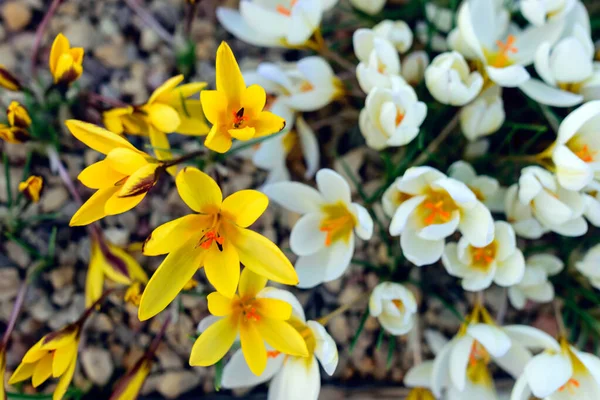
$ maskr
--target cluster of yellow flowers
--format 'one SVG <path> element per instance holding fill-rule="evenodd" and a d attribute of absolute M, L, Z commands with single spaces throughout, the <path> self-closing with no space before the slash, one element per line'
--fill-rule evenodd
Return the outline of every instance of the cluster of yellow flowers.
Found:
<path fill-rule="evenodd" d="M 262 215 L 268 205 L 268 197 L 256 190 L 241 190 L 224 198 L 219 185 L 209 175 L 193 167 L 176 168 L 188 158 L 173 158 L 167 135 L 174 132 L 187 135 L 206 136 L 205 146 L 221 154 L 231 149 L 233 139 L 245 141 L 279 132 L 285 127 L 285 119 L 265 110 L 266 91 L 258 85 L 247 86 L 231 49 L 224 41 L 218 48 L 216 59 L 216 90 L 204 90 L 206 82 L 183 83 L 183 75 L 175 76 L 156 89 L 145 104 L 120 107 L 105 111 L 103 115 L 104 128 L 78 120 L 66 120 L 67 129 L 79 140 L 107 157 L 83 169 L 78 178 L 84 185 L 96 191 L 71 218 L 70 226 L 89 225 L 106 216 L 126 212 L 140 203 L 165 172 L 176 177 L 175 181 L 180 198 L 195 212 L 157 227 L 143 245 L 144 255 L 168 255 L 150 279 L 135 259 L 123 249 L 106 242 L 96 225 L 90 225 L 91 256 L 86 283 L 86 312 L 80 320 L 42 338 L 25 356 L 8 383 L 12 384 L 31 378 L 35 388 L 51 377 L 60 378 L 53 399 L 58 400 L 64 396 L 74 373 L 78 344 L 83 322 L 105 294 L 104 280 L 128 286 L 124 299 L 139 306 L 139 320 L 147 320 L 164 310 L 180 292 L 194 283 L 193 275 L 204 266 L 207 278 L 217 291 L 208 296 L 209 312 L 219 319 L 196 340 L 190 359 L 190 365 L 206 366 L 214 364 L 226 354 L 239 334 L 243 353 L 252 372 L 259 375 L 265 370 L 268 354 L 265 343 L 280 353 L 307 358 L 309 353 L 304 335 L 289 322 L 292 317 L 292 306 L 283 300 L 259 297 L 268 280 L 296 286 L 298 277 L 290 261 L 272 241 L 247 228 Z M 60 33 L 52 46 L 49 63 L 55 86 L 68 86 L 82 74 L 83 49 L 70 47 L 69 40 Z M 32 122 L 26 108 L 14 101 L 7 110 L 9 126 L 0 126 L 0 137 L 9 143 L 21 143 L 32 139 L 28 129 Z M 126 378 L 136 382 L 136 388 L 119 389 L 116 398 L 134 398 L 150 368 L 151 359 L 145 356 Z M 43 182 L 40 177 L 32 176 L 18 187 L 32 201 L 38 201 Z M 126 139 L 125 134 L 148 136 L 154 151 L 154 157 L 136 148 Z M 14 76 L 0 66 L 0 86 L 18 91 L 22 86 Z M 199 92 L 200 99 L 191 98 Z"/>

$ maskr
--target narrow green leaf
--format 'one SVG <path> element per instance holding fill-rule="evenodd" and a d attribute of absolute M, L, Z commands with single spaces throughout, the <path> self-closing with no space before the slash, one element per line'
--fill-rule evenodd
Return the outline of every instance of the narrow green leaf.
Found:
<path fill-rule="evenodd" d="M 388 353 L 386 365 L 386 369 L 389 370 L 391 366 L 392 362 L 393 355 L 394 355 L 397 338 L 395 336 L 391 335 L 390 334 L 390 338 L 388 342 Z"/>
<path fill-rule="evenodd" d="M 10 173 L 10 166 L 7 153 L 5 151 L 3 154 L 3 159 L 5 176 L 7 197 L 7 207 L 11 209 L 13 202 L 11 187 L 12 188 Z"/>
<path fill-rule="evenodd" d="M 215 374 L 214 383 L 215 391 L 220 391 L 221 387 L 224 364 L 223 359 L 220 359 L 215 365 Z"/>
<path fill-rule="evenodd" d="M 350 352 L 351 354 L 353 350 L 363 329 L 367 319 L 369 316 L 369 307 L 367 306 L 362 316 L 357 330 L 351 342 L 350 347 Z"/>
<path fill-rule="evenodd" d="M 379 350 L 380 350 L 383 340 L 384 336 L 386 336 L 386 333 L 384 329 L 383 328 L 379 330 L 378 338 L 376 344 L 376 349 Z"/>

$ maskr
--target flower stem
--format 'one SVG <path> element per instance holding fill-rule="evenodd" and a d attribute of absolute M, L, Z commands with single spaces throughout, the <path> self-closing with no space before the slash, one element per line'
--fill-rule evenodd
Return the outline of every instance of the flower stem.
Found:
<path fill-rule="evenodd" d="M 128 106 L 128 104 L 124 102 L 117 99 L 114 99 L 106 97 L 96 93 L 90 92 L 86 94 L 87 97 L 89 102 L 98 103 L 104 103 L 110 105 L 110 106 L 119 108 Z"/>
<path fill-rule="evenodd" d="M 50 6 L 43 19 L 39 25 L 36 31 L 33 46 L 31 53 L 31 72 L 32 76 L 36 76 L 37 63 L 36 63 L 42 38 L 48 24 L 50 20 L 63 0 L 52 0 Z"/>
<path fill-rule="evenodd" d="M 103 292 L 101 296 L 93 303 L 87 308 L 81 316 L 74 324 L 84 325 L 83 324 L 87 319 L 98 306 L 111 294 L 117 290 L 113 288 L 114 289 L 109 289 Z"/>
<path fill-rule="evenodd" d="M 442 145 L 446 138 L 454 131 L 457 126 L 459 122 L 459 113 L 456 114 L 448 123 L 442 130 L 438 136 L 433 140 L 430 143 L 427 147 L 415 161 L 410 166 L 417 166 L 427 161 L 430 154 L 435 153 L 439 146 Z"/>
<path fill-rule="evenodd" d="M 125 2 L 138 16 L 147 26 L 154 30 L 157 35 L 171 46 L 175 46 L 175 39 L 173 35 L 169 32 L 155 19 L 153 15 L 140 5 L 137 0 L 125 0 Z"/>
<path fill-rule="evenodd" d="M 171 160 L 163 163 L 162 164 L 165 169 L 175 165 L 177 165 L 202 155 L 205 153 L 205 150 L 198 150 L 182 156 L 176 159 Z"/>
<path fill-rule="evenodd" d="M 8 323 L 7 327 L 3 335 L 2 341 L 0 343 L 0 348 L 5 348 L 7 345 L 10 338 L 12 332 L 16 324 L 17 319 L 21 309 L 24 302 L 25 296 L 27 289 L 27 279 L 22 284 L 17 295 Z"/>
<path fill-rule="evenodd" d="M 73 181 L 70 177 L 68 172 L 64 166 L 61 161 L 58 153 L 54 147 L 48 146 L 47 148 L 47 152 L 50 162 L 51 170 L 57 171 L 61 179 L 74 199 L 78 204 L 78 206 L 82 206 L 83 202 L 81 197 L 74 185 Z"/>
<path fill-rule="evenodd" d="M 361 296 L 356 297 L 355 299 L 339 307 L 330 313 L 322 317 L 317 320 L 321 325 L 326 325 L 330 320 L 339 315 L 343 313 L 349 309 L 357 303 L 369 297 L 370 293 L 366 293 Z"/>

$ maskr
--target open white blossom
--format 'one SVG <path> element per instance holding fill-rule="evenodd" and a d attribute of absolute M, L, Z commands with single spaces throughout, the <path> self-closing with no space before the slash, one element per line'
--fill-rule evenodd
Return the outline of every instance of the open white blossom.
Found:
<path fill-rule="evenodd" d="M 478 95 L 482 88 L 483 84 L 483 79 L 479 72 L 470 72 L 468 64 L 462 55 L 455 51 L 443 53 L 435 57 L 432 62 L 427 68 L 425 72 L 425 82 L 428 89 L 432 96 L 441 103 L 457 106 L 461 106 L 470 102 Z"/>
<path fill-rule="evenodd" d="M 394 184 L 398 192 L 399 205 L 394 214 L 389 229 L 391 235 L 396 236 L 400 235 L 400 242 L 402 250 L 407 259 L 418 266 L 433 264 L 441 258 L 444 248 L 445 238 L 453 234 L 457 229 L 473 244 L 480 247 L 486 246 L 492 242 L 494 229 L 490 211 L 477 199 L 475 195 L 464 183 L 448 177 L 434 168 L 424 166 L 410 168 Z"/>
<path fill-rule="evenodd" d="M 575 267 L 576 267 L 578 271 L 588 278 L 593 287 L 600 290 L 600 270 L 599 266 L 600 260 L 600 244 L 598 244 L 589 249 L 585 254 L 582 260 L 575 263 Z"/>
<path fill-rule="evenodd" d="M 296 182 L 278 182 L 264 187 L 264 193 L 277 203 L 291 211 L 304 214 L 293 227 L 290 238 L 290 248 L 298 257 L 295 266 L 300 282 L 298 286 L 302 288 L 310 288 L 322 283 L 338 279 L 346 270 L 354 253 L 355 243 L 355 233 L 362 239 L 367 240 L 371 238 L 373 231 L 373 221 L 367 210 L 357 203 L 352 203 L 350 187 L 343 177 L 331 169 L 320 169 L 316 175 L 318 191 L 307 185 Z"/>
<path fill-rule="evenodd" d="M 459 114 L 461 128 L 463 133 L 468 140 L 473 141 L 496 132 L 502 125 L 505 120 L 505 115 L 504 104 L 500 87 L 494 85 L 485 90 L 472 102 L 461 109 Z"/>
<path fill-rule="evenodd" d="M 522 253 L 516 246 L 516 237 L 511 225 L 503 221 L 496 221 L 495 224 L 494 240 L 485 247 L 473 247 L 466 238 L 462 237 L 457 244 L 453 242 L 446 245 L 442 259 L 443 264 L 450 275 L 462 278 L 462 288 L 469 291 L 479 291 L 488 288 L 493 282 L 501 286 L 509 287 L 518 283 L 522 280 L 525 269 L 525 261 Z"/>
<path fill-rule="evenodd" d="M 427 109 L 425 103 L 419 101 L 413 88 L 400 80 L 396 80 L 391 89 L 379 88 L 373 88 L 366 98 L 365 107 L 361 110 L 359 118 L 359 126 L 362 134 L 365 138 L 368 146 L 378 150 L 388 147 L 406 145 L 418 135 L 420 126 L 426 117 Z"/>
<path fill-rule="evenodd" d="M 583 216 L 585 209 L 585 202 L 581 193 L 564 189 L 557 181 L 556 177 L 545 169 L 535 166 L 529 166 L 522 169 L 518 185 L 512 185 L 507 191 L 505 203 L 507 219 L 512 225 L 516 233 L 520 236 L 531 239 L 540 238 L 544 233 L 551 231 L 570 237 L 580 236 L 586 233 L 588 228 L 587 223 Z"/>
<path fill-rule="evenodd" d="M 457 18 L 458 26 L 449 36 L 449 43 L 451 48 L 463 54 L 466 58 L 471 59 L 479 63 L 487 78 L 500 86 L 507 87 L 518 87 L 531 77 L 525 68 L 534 61 L 535 52 L 543 40 L 553 43 L 560 37 L 564 24 L 560 21 L 546 24 L 540 27 L 532 26 L 521 31 L 514 25 L 509 26 L 508 12 L 502 7 L 498 7 L 493 0 L 467 0 L 462 3 Z"/>
<path fill-rule="evenodd" d="M 388 40 L 377 35 L 370 29 L 362 28 L 355 31 L 353 35 L 353 45 L 355 54 L 360 61 L 356 69 L 357 79 L 362 90 L 367 93 L 376 87 L 381 88 L 391 88 L 393 79 L 400 79 L 401 65 L 399 56 L 393 44 Z"/>
<path fill-rule="evenodd" d="M 417 305 L 416 300 L 412 292 L 401 284 L 390 282 L 384 282 L 377 285 L 372 291 L 369 302 L 369 311 L 371 316 L 376 317 L 384 329 L 393 335 L 403 335 L 409 332 L 413 327 L 417 310 Z"/>
<path fill-rule="evenodd" d="M 504 208 L 505 188 L 502 188 L 496 179 L 485 175 L 478 175 L 472 165 L 465 161 L 460 160 L 450 165 L 448 172 L 448 176 L 464 183 L 471 189 L 476 196 L 478 200 L 482 201 L 492 212 L 503 212 Z"/>
<path fill-rule="evenodd" d="M 555 164 L 558 181 L 565 189 L 577 191 L 582 189 L 600 175 L 600 125 L 600 100 L 595 100 L 581 106 L 569 114 L 561 123 L 558 132 L 558 136 L 552 152 L 552 160 Z"/>
<path fill-rule="evenodd" d="M 519 3 L 521 14 L 533 25 L 540 26 L 548 22 L 564 18 L 571 11 L 577 0 L 521 0 Z"/>
<path fill-rule="evenodd" d="M 289 292 L 273 288 L 265 288 L 261 294 L 262 297 L 272 298 L 284 301 L 292 305 L 293 314 L 289 322 L 305 339 L 310 353 L 308 358 L 291 356 L 280 353 L 272 349 L 267 350 L 267 364 L 265 370 L 260 376 L 256 376 L 248 367 L 241 349 L 236 351 L 223 369 L 222 386 L 229 389 L 252 387 L 270 380 L 268 399 L 276 400 L 317 400 L 320 392 L 321 378 L 318 364 L 320 363 L 326 373 L 331 376 L 337 367 L 338 357 L 336 343 L 319 322 L 311 320 L 307 321 L 301 305 L 295 296 Z"/>
<path fill-rule="evenodd" d="M 525 272 L 521 281 L 517 285 L 511 286 L 508 290 L 508 297 L 512 305 L 516 308 L 522 310 L 525 306 L 527 301 L 530 300 L 539 303 L 544 303 L 552 301 L 554 297 L 554 286 L 547 278 L 557 274 L 563 269 L 564 264 L 560 259 L 553 255 L 549 254 L 537 254 L 527 258 Z"/>
<path fill-rule="evenodd" d="M 259 46 L 297 46 L 305 44 L 319 27 L 321 23 L 323 13 L 333 7 L 339 0 L 294 0 L 272 1 L 262 1 L 240 0 L 239 10 L 223 7 L 217 8 L 217 18 L 226 30 L 242 41 Z"/>
<path fill-rule="evenodd" d="M 356 8 L 370 15 L 375 15 L 382 11 L 384 7 L 387 0 L 350 0 L 350 3 Z"/>
<path fill-rule="evenodd" d="M 594 355 L 579 351 L 562 338 L 559 343 L 552 339 L 545 347 L 545 351 L 535 356 L 525 365 L 524 372 L 516 381 L 510 400 L 528 400 L 532 395 L 538 398 L 548 400 L 590 400 L 600 398 L 600 359 Z"/>

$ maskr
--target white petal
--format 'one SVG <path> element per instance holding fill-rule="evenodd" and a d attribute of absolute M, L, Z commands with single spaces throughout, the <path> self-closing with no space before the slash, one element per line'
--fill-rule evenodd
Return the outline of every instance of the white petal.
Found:
<path fill-rule="evenodd" d="M 394 213 L 392 220 L 390 224 L 389 231 L 392 236 L 397 236 L 403 233 L 409 218 L 418 206 L 425 200 L 426 196 L 415 196 L 401 203 Z"/>
<path fill-rule="evenodd" d="M 356 203 L 352 203 L 351 208 L 355 209 L 354 210 L 354 214 L 358 221 L 357 225 L 355 227 L 355 231 L 357 234 L 357 236 L 364 240 L 368 240 L 371 239 L 373 232 L 373 220 L 370 215 L 368 211 L 362 206 Z"/>
<path fill-rule="evenodd" d="M 531 78 L 518 87 L 528 96 L 539 103 L 556 107 L 571 107 L 580 104 L 583 100 L 583 96 L 559 89 L 548 85 L 536 79 Z"/>
<path fill-rule="evenodd" d="M 290 239 L 290 246 L 292 251 L 297 255 L 304 256 L 312 254 L 322 249 L 325 245 L 326 237 L 326 233 L 319 228 L 324 217 L 322 213 L 312 212 L 301 217 L 295 225 L 291 232 Z"/>
<path fill-rule="evenodd" d="M 307 324 L 313 333 L 316 343 L 314 352 L 327 374 L 331 376 L 334 373 L 338 363 L 338 353 L 336 344 L 334 340 L 327 332 L 321 324 L 315 321 L 308 321 Z"/>
<path fill-rule="evenodd" d="M 295 124 L 306 165 L 305 179 L 311 179 L 319 168 L 320 160 L 320 154 L 318 142 L 312 129 L 305 121 L 302 117 L 298 117 Z"/>
<path fill-rule="evenodd" d="M 350 264 L 353 254 L 354 256 L 355 242 L 355 238 L 354 234 L 351 234 L 348 241 L 340 240 L 332 244 L 329 248 L 330 251 L 328 264 L 324 267 L 326 268 L 325 275 L 325 282 L 335 280 L 342 276 Z"/>
<path fill-rule="evenodd" d="M 451 220 L 445 223 L 441 224 L 434 224 L 428 225 L 424 227 L 418 232 L 418 236 L 423 239 L 430 240 L 440 240 L 445 238 L 453 234 L 456 230 L 459 224 L 460 220 L 460 212 L 455 211 Z"/>
<path fill-rule="evenodd" d="M 295 264 L 295 268 L 299 279 L 299 283 L 297 286 L 302 289 L 311 288 L 316 286 L 325 281 L 326 270 L 325 267 L 329 261 L 329 248 L 325 247 L 316 253 L 308 256 L 302 256 L 298 258 Z"/>
<path fill-rule="evenodd" d="M 533 327 L 522 325 L 511 325 L 503 327 L 503 330 L 512 340 L 520 343 L 528 348 L 535 349 L 551 349 L 556 351 L 560 351 L 560 345 L 554 338 L 545 332 Z"/>
<path fill-rule="evenodd" d="M 405 386 L 410 387 L 424 387 L 426 388 L 430 386 L 432 373 L 433 373 L 433 361 L 425 361 L 416 365 L 409 369 L 404 377 L 403 381 Z"/>
<path fill-rule="evenodd" d="M 479 323 L 481 324 L 471 324 L 467 329 L 467 334 L 471 336 L 485 347 L 486 350 L 494 357 L 499 358 L 506 354 L 510 348 L 511 344 L 511 340 L 508 335 L 501 330 L 501 329 L 491 325 Z"/>
<path fill-rule="evenodd" d="M 454 338 L 453 340 L 445 344 L 444 346 L 435 357 L 431 377 L 431 389 L 435 396 L 439 398 L 442 393 L 442 388 L 447 384 L 449 376 L 449 364 L 450 356 L 456 342 Z"/>
<path fill-rule="evenodd" d="M 512 377 L 516 379 L 522 375 L 525 366 L 532 357 L 531 352 L 526 349 L 523 345 L 517 342 L 512 342 L 509 350 L 503 356 L 494 358 L 494 362 L 504 370 L 509 373 Z"/>
<path fill-rule="evenodd" d="M 412 230 L 407 230 L 401 235 L 400 242 L 403 253 L 409 261 L 418 266 L 428 265 L 436 262 L 441 258 L 444 248 L 444 240 L 429 241 L 421 238 Z"/>
<path fill-rule="evenodd" d="M 296 357 L 288 357 L 277 375 L 276 375 L 269 388 L 268 400 L 279 400 L 283 399 L 296 400 L 317 400 L 320 389 L 320 374 L 318 364 L 315 357 L 311 357 L 311 360 L 307 362 L 306 358 Z"/>
<path fill-rule="evenodd" d="M 453 384 L 459 391 L 463 391 L 465 388 L 467 376 L 467 368 L 469 361 L 472 347 L 474 340 L 471 336 L 463 336 L 457 340 L 452 349 L 450 354 L 449 367 L 450 378 Z"/>
<path fill-rule="evenodd" d="M 330 169 L 325 168 L 318 171 L 316 175 L 316 179 L 317 185 L 326 202 L 331 203 L 336 203 L 340 201 L 348 205 L 351 201 L 351 192 L 350 187 L 344 178 L 336 172 Z"/>
<path fill-rule="evenodd" d="M 497 221 L 494 223 L 495 229 L 495 241 L 497 245 L 496 260 L 503 260 L 511 256 L 515 252 L 516 248 L 516 238 L 515 233 L 511 225 L 504 221 Z"/>
<path fill-rule="evenodd" d="M 323 198 L 319 192 L 310 186 L 296 182 L 278 182 L 264 187 L 263 192 L 271 199 L 287 209 L 301 214 L 319 211 L 323 203 Z"/>
<path fill-rule="evenodd" d="M 459 226 L 459 230 L 468 240 L 471 244 L 477 247 L 485 247 L 494 239 L 494 226 L 492 217 L 490 211 L 484 204 L 477 202 L 475 206 L 466 210 L 463 210 Z"/>
<path fill-rule="evenodd" d="M 544 352 L 534 357 L 525 367 L 524 374 L 526 377 L 533 394 L 537 397 L 544 398 L 552 394 L 565 384 L 566 384 L 571 377 L 573 373 L 572 365 L 568 357 L 562 354 L 552 354 Z"/>
<path fill-rule="evenodd" d="M 494 279 L 494 282 L 500 286 L 508 287 L 517 284 L 522 280 L 525 270 L 525 261 L 522 252 L 518 249 L 509 257 L 502 261 L 498 261 L 498 265 Z"/>
<path fill-rule="evenodd" d="M 552 155 L 552 159 L 556 166 L 556 176 L 561 186 L 568 190 L 572 190 L 576 191 L 580 190 L 591 182 L 594 177 L 592 169 L 590 168 L 588 164 L 574 154 L 570 149 L 563 145 L 559 145 L 555 149 Z"/>
<path fill-rule="evenodd" d="M 517 380 L 513 388 L 511 395 L 510 400 L 529 400 L 531 395 L 531 391 L 529 387 L 527 379 L 525 375 L 521 375 Z"/>
<path fill-rule="evenodd" d="M 273 358 L 269 357 L 264 371 L 260 376 L 256 376 L 249 368 L 247 363 L 241 350 L 237 350 L 224 367 L 221 383 L 224 388 L 230 389 L 252 387 L 268 381 L 279 371 L 286 356 L 282 355 Z"/>
<path fill-rule="evenodd" d="M 239 11 L 223 7 L 218 7 L 216 14 L 219 21 L 225 28 L 229 32 L 237 38 L 248 43 L 258 46 L 272 47 L 281 46 L 279 39 L 275 37 L 266 36 L 259 33 L 249 26 L 247 22 L 242 17 Z"/>
<path fill-rule="evenodd" d="M 505 87 L 517 87 L 521 85 L 529 79 L 530 79 L 530 75 L 524 67 L 520 65 L 514 65 L 503 68 L 498 68 L 487 66 L 486 71 L 491 80 L 500 86 Z"/>
<path fill-rule="evenodd" d="M 547 271 L 548 275 L 555 275 L 561 271 L 564 267 L 564 264 L 561 259 L 553 255 L 549 254 L 537 254 L 527 258 L 526 263 L 529 266 L 538 266 L 542 268 Z"/>
<path fill-rule="evenodd" d="M 588 120 L 600 114 L 600 100 L 587 102 L 569 114 L 562 122 L 559 127 L 557 140 L 557 144 L 564 144 L 571 139 Z"/>
<path fill-rule="evenodd" d="M 458 180 L 450 178 L 445 178 L 435 181 L 431 186 L 438 188 L 443 188 L 452 198 L 455 202 L 461 204 L 461 205 L 465 204 L 474 203 L 477 199 L 474 193 L 462 182 Z"/>

